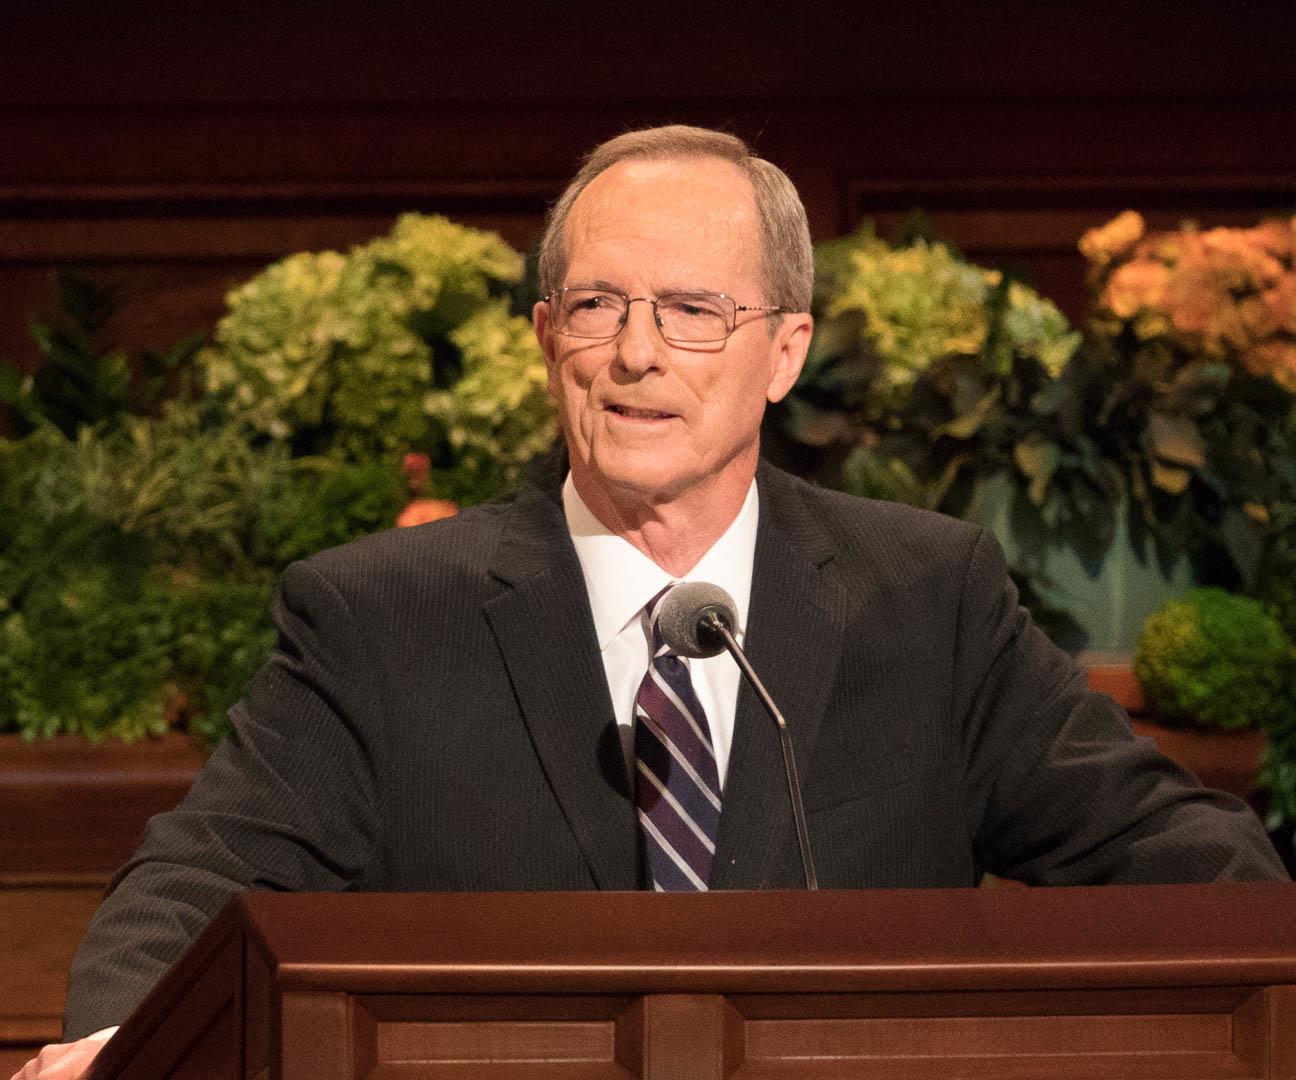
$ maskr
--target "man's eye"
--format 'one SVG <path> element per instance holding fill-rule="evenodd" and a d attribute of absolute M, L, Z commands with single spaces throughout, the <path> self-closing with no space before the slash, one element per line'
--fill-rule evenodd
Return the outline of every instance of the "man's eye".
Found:
<path fill-rule="evenodd" d="M 600 310 L 616 307 L 614 298 L 605 294 L 598 294 L 590 295 L 586 294 L 569 298 L 572 310 L 583 311 L 591 311 Z"/>
<path fill-rule="evenodd" d="M 689 318 L 723 315 L 720 302 L 706 297 L 672 297 L 660 302 L 672 312 Z"/>

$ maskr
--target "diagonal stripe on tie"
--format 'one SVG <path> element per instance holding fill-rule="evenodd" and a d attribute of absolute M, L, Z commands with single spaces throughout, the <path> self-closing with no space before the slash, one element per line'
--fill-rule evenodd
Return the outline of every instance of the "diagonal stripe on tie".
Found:
<path fill-rule="evenodd" d="M 647 607 L 652 632 L 650 664 L 635 699 L 636 799 L 646 870 L 654 888 L 661 890 L 706 890 L 720 817 L 720 785 L 707 717 L 693 689 L 687 662 L 664 648 L 655 622 L 662 591 Z"/>

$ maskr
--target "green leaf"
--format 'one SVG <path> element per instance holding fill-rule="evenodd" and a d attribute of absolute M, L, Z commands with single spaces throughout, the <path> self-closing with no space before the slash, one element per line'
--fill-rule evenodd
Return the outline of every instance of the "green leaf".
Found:
<path fill-rule="evenodd" d="M 1233 561 L 1246 590 L 1250 591 L 1254 588 L 1259 564 L 1263 552 L 1265 528 L 1239 509 L 1230 507 L 1224 514 L 1221 524 L 1221 532 L 1225 547 Z"/>
<path fill-rule="evenodd" d="M 1147 438 L 1151 453 L 1162 462 L 1196 469 L 1204 466 L 1206 462 L 1206 444 L 1196 424 L 1185 416 L 1162 412 L 1152 412 L 1148 419 Z"/>
<path fill-rule="evenodd" d="M 1043 506 L 1050 482 L 1057 468 L 1059 457 L 1058 447 L 1039 436 L 1029 436 L 1014 446 L 1013 454 L 1016 464 L 1029 481 L 1027 492 L 1030 500 L 1037 507 Z"/>
<path fill-rule="evenodd" d="M 1153 484 L 1162 490 L 1175 495 L 1181 494 L 1186 490 L 1191 479 L 1192 474 L 1190 470 L 1176 466 L 1166 465 L 1159 461 L 1150 462 L 1150 471 Z"/>
<path fill-rule="evenodd" d="M 1000 388 L 996 385 L 983 395 L 976 403 L 970 411 L 934 428 L 931 434 L 933 439 L 948 436 L 958 439 L 969 439 L 977 433 L 986 420 L 993 412 L 1000 398 Z"/>

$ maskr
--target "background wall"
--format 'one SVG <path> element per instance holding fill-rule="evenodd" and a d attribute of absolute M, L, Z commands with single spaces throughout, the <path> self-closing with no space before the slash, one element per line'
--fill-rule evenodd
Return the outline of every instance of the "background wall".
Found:
<path fill-rule="evenodd" d="M 125 305 L 116 328 L 123 343 L 164 345 L 213 323 L 226 287 L 287 251 L 349 244 L 385 230 L 398 210 L 418 209 L 497 229 L 517 247 L 532 245 L 545 207 L 592 143 L 628 127 L 674 120 L 733 129 L 787 169 L 804 194 L 816 239 L 842 233 L 872 216 L 886 232 L 920 205 L 938 230 L 979 260 L 1022 267 L 1074 317 L 1083 309 L 1083 268 L 1073 246 L 1083 230 L 1129 205 L 1158 222 L 1242 223 L 1267 210 L 1296 208 L 1296 7 L 1289 3 L 936 2 L 867 4 L 853 14 L 709 5 L 376 3 L 102 3 L 8 0 L 0 17 L 0 355 L 31 362 L 25 315 L 51 302 L 50 268 L 71 263 L 120 281 Z"/>

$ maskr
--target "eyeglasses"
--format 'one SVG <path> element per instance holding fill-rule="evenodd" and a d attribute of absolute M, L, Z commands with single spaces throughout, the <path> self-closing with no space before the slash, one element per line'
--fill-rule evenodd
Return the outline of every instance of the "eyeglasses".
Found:
<path fill-rule="evenodd" d="M 577 287 L 563 287 L 542 298 L 552 306 L 556 332 L 570 337 L 594 339 L 611 339 L 619 333 L 626 323 L 630 304 L 639 300 L 651 304 L 655 322 L 664 339 L 671 344 L 704 344 L 724 341 L 734 332 L 738 312 L 787 313 L 789 309 L 776 306 L 741 306 L 726 294 L 705 292 L 678 292 L 664 294 L 656 298 L 631 296 L 611 290 Z"/>

